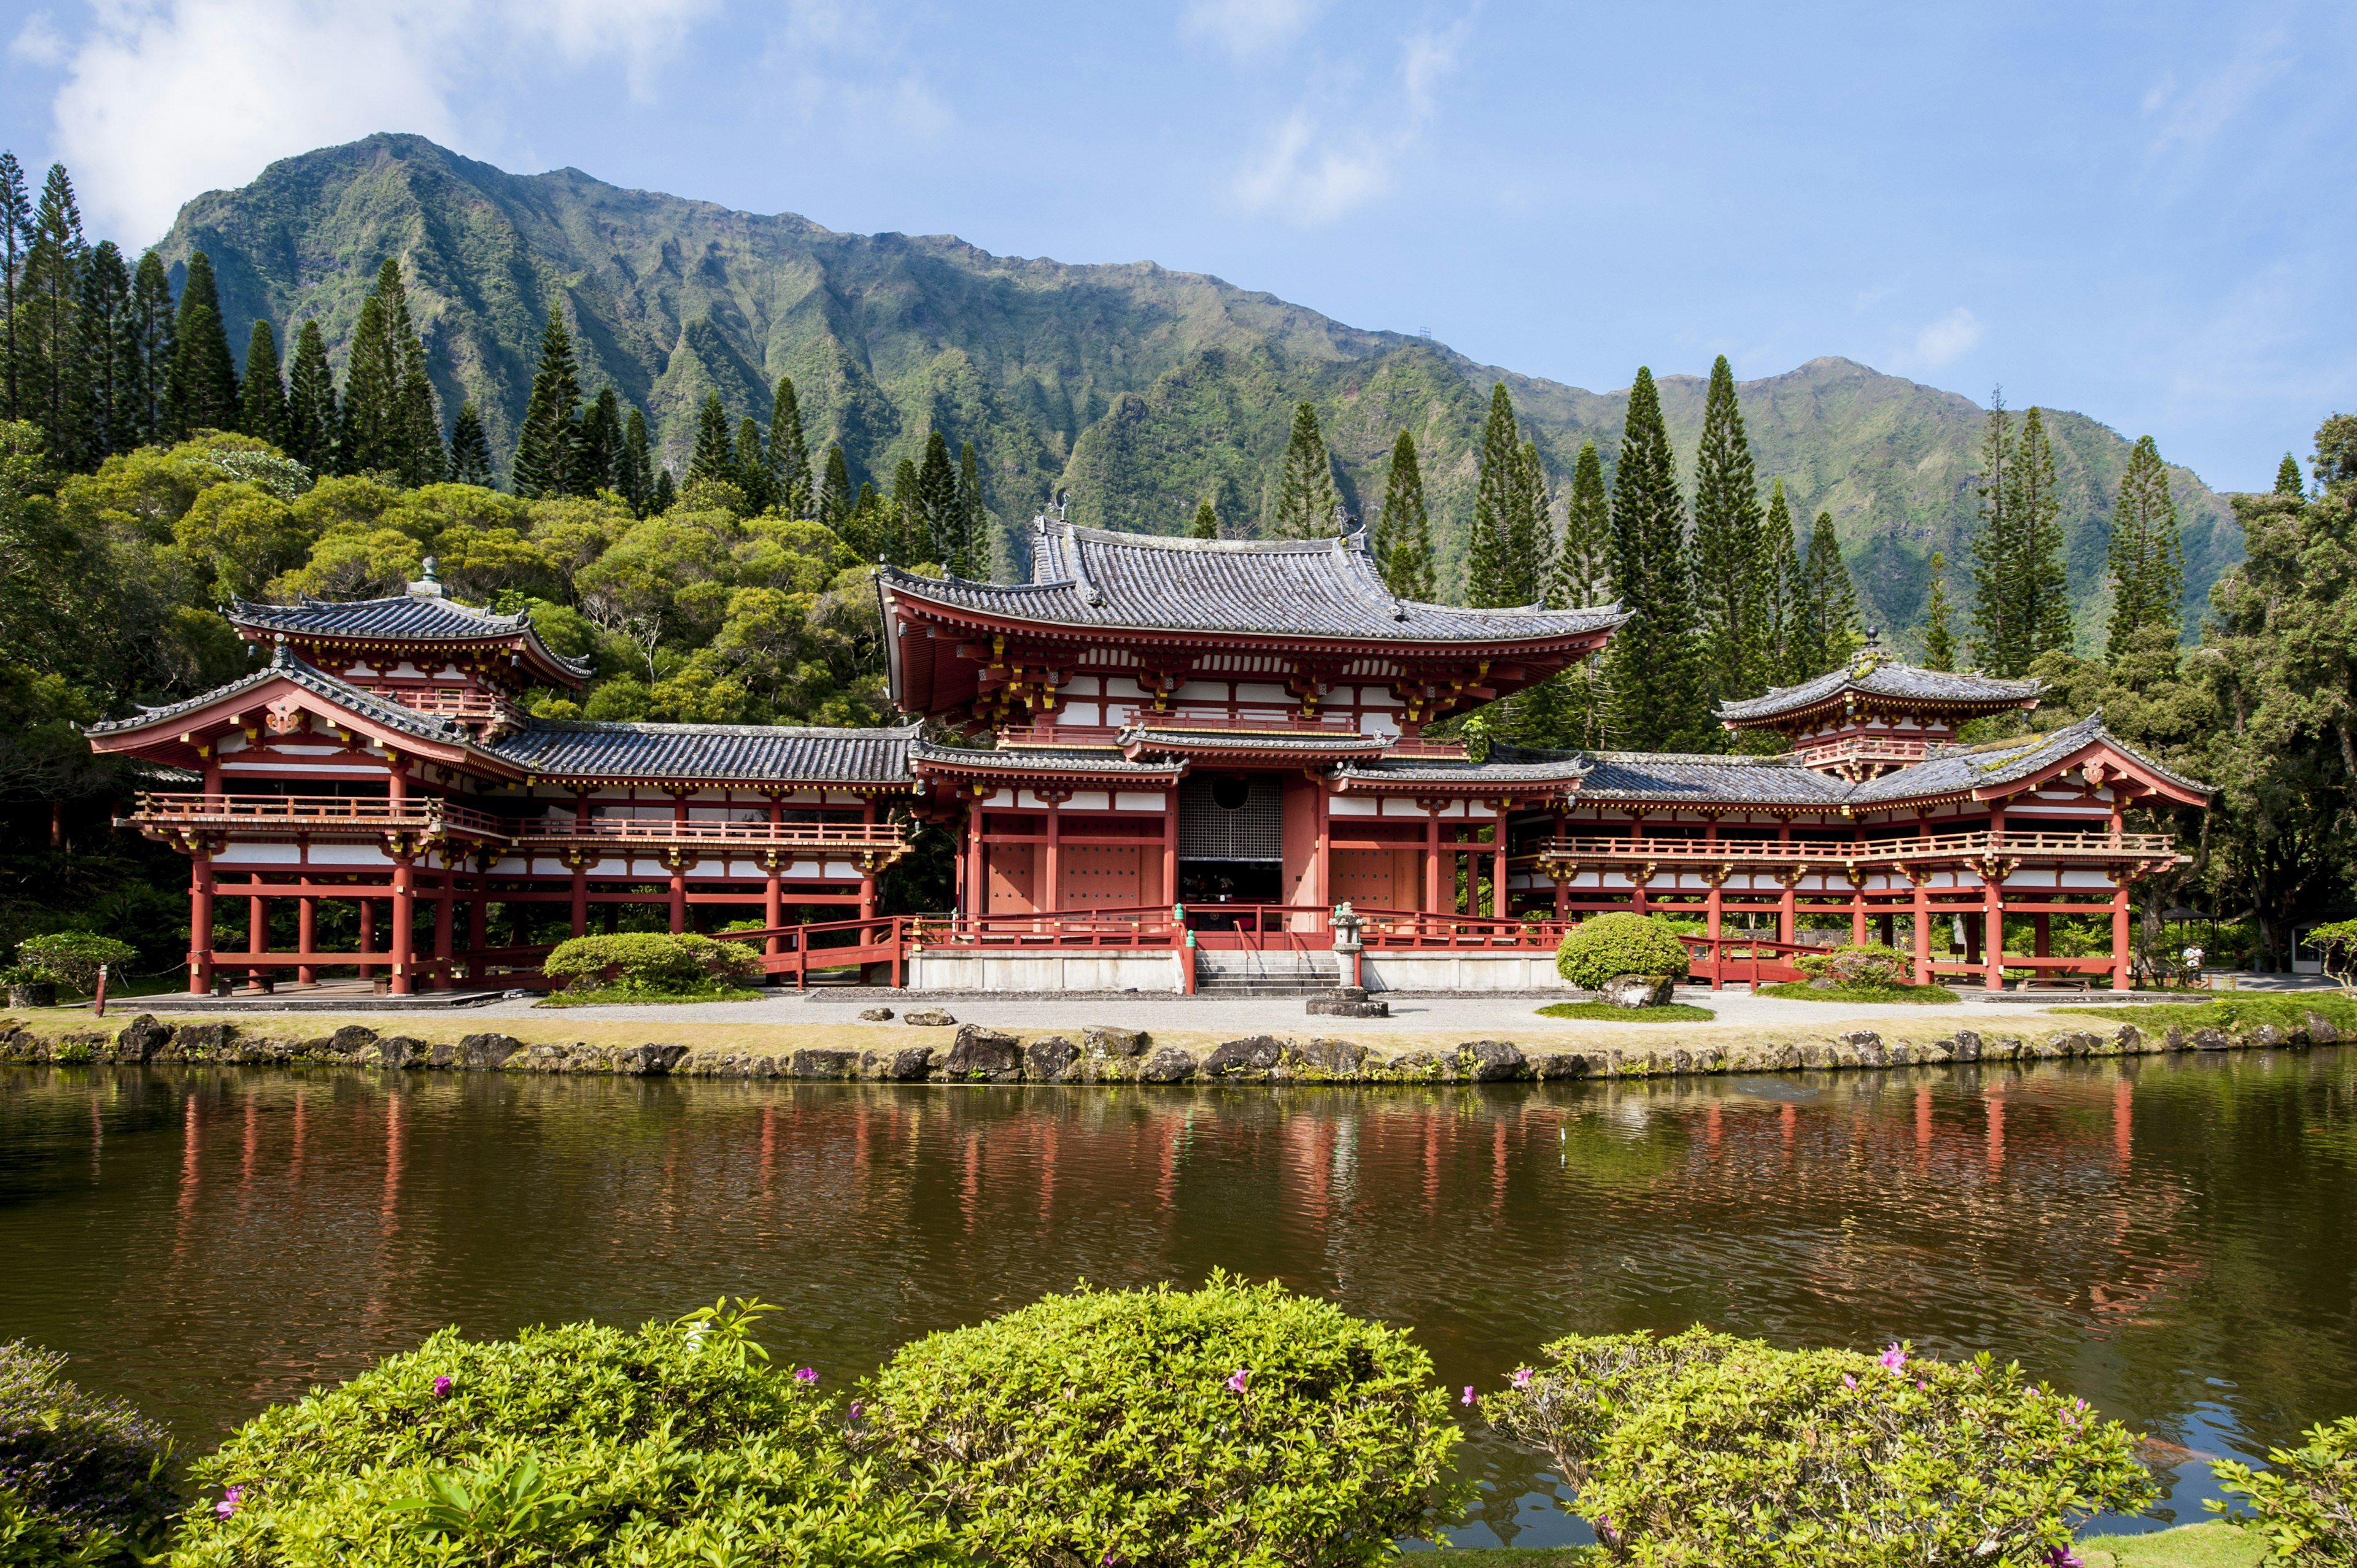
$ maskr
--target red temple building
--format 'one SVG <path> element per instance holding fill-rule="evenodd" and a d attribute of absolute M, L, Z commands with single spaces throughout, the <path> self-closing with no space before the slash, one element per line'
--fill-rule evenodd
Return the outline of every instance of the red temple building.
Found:
<path fill-rule="evenodd" d="M 455 605 L 427 578 L 392 600 L 234 607 L 241 634 L 272 648 L 269 664 L 228 688 L 91 730 L 93 746 L 187 772 L 188 788 L 144 795 L 128 821 L 192 857 L 190 983 L 357 969 L 393 989 L 511 983 L 546 950 L 490 929 L 490 907 L 563 906 L 576 934 L 619 905 L 664 905 L 673 930 L 749 918 L 772 972 L 873 973 L 922 989 L 1194 991 L 1272 973 L 1383 989 L 1525 989 L 1556 985 L 1550 955 L 1567 923 L 1603 909 L 1691 916 L 1695 972 L 1716 982 L 1787 978 L 1809 927 L 1911 944 L 1917 979 L 1963 975 L 1994 989 L 2007 970 L 2128 979 L 2130 885 L 2178 858 L 2167 836 L 2126 832 L 2122 814 L 2141 800 L 2202 804 L 2208 791 L 2130 750 L 2092 717 L 2061 730 L 1975 746 L 1955 740 L 1968 720 L 2036 706 L 2038 683 L 1917 670 L 1869 645 L 1846 669 L 1720 710 L 1727 729 L 1772 731 L 1790 749 L 1774 756 L 1547 752 L 1426 738 L 1430 726 L 1588 660 L 1627 618 L 1617 607 L 1469 609 L 1402 601 L 1386 591 L 1360 535 L 1298 542 L 1208 542 L 1103 532 L 1039 519 L 1029 583 L 987 584 L 878 569 L 893 701 L 916 724 L 873 731 L 544 721 L 519 706 L 529 687 L 580 687 L 587 671 L 550 652 L 528 621 Z M 931 916 L 880 915 L 877 881 L 922 824 L 953 835 L 955 909 Z M 358 902 L 359 951 L 314 950 L 318 900 Z M 2109 951 L 2089 958 L 2051 952 L 2054 914 L 2109 924 Z M 248 950 L 212 951 L 214 904 L 249 899 Z M 270 907 L 297 901 L 296 949 L 268 951 Z"/>

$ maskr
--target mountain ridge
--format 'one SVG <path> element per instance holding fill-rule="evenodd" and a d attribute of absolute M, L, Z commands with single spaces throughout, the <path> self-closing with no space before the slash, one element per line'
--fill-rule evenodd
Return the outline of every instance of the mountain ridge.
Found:
<path fill-rule="evenodd" d="M 694 199 L 612 186 L 576 168 L 515 175 L 413 135 L 385 134 L 275 162 L 246 188 L 202 194 L 184 205 L 160 251 L 177 271 L 196 248 L 213 259 L 232 344 L 262 316 L 287 340 L 306 316 L 318 318 L 338 367 L 379 259 L 403 258 L 446 424 L 463 396 L 478 402 L 502 467 L 513 446 L 548 306 L 559 302 L 574 325 L 585 388 L 606 383 L 646 409 L 667 458 L 683 467 L 705 392 L 766 424 L 776 377 L 794 376 L 813 454 L 839 440 L 857 478 L 884 483 L 931 429 L 976 445 L 1009 570 L 1022 567 L 1023 519 L 1058 488 L 1071 489 L 1077 520 L 1177 532 L 1205 494 L 1241 532 L 1256 526 L 1297 399 L 1318 406 L 1347 504 L 1372 517 L 1399 428 L 1416 434 L 1448 575 L 1460 555 L 1490 381 L 1502 380 L 1562 489 L 1583 439 L 1612 461 L 1627 392 L 1597 392 L 1477 361 L 1427 338 L 1352 327 L 1275 295 L 1146 261 L 1092 264 L 996 255 L 952 235 L 839 233 L 796 213 L 748 214 Z M 1738 386 L 1762 484 L 1784 477 L 1799 527 L 1831 510 L 1869 614 L 1911 645 L 1933 548 L 1947 552 L 1952 601 L 1969 604 L 1970 482 L 1985 411 L 1968 398 L 1828 355 Z M 2111 497 L 2128 449 L 2122 436 L 2084 414 L 2051 411 L 2071 577 L 2083 641 L 2108 609 L 2102 575 Z M 2187 469 L 2171 468 L 2186 541 L 2189 608 L 2241 551 L 2230 509 Z M 1690 476 L 1706 381 L 1665 374 L 1659 384 L 1683 473 Z"/>

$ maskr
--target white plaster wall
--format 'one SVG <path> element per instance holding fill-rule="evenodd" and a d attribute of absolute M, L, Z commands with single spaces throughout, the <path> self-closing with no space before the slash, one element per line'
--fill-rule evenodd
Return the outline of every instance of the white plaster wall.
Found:
<path fill-rule="evenodd" d="M 1167 950 L 1142 951 L 1101 950 L 1083 953 L 979 951 L 935 949 L 910 955 L 908 984 L 914 990 L 1035 992 L 1124 991 L 1170 993 L 1183 991 L 1181 955 Z"/>
<path fill-rule="evenodd" d="M 1472 993 L 1570 989 L 1555 969 L 1552 953 L 1512 954 L 1411 954 L 1370 952 L 1361 959 L 1361 977 L 1368 991 L 1402 990 L 1457 991 Z"/>

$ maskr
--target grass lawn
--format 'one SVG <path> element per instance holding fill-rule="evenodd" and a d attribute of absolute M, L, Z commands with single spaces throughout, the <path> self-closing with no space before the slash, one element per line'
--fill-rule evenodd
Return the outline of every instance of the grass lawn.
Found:
<path fill-rule="evenodd" d="M 1551 1004 L 1536 1010 L 1538 1015 L 1550 1018 L 1593 1020 L 1614 1022 L 1708 1022 L 1717 1016 L 1711 1009 L 1680 1004 L 1638 1008 L 1626 1008 L 1600 1002 Z"/>
<path fill-rule="evenodd" d="M 646 991 L 624 986 L 609 986 L 591 989 L 571 987 L 551 994 L 533 1004 L 542 1009 L 599 1005 L 672 1004 L 714 1003 L 735 1003 L 762 1000 L 763 992 L 738 988 L 721 988 L 688 993 L 668 993 Z"/>
<path fill-rule="evenodd" d="M 1954 1004 L 1962 1000 L 1956 992 L 1938 984 L 1877 986 L 1854 983 L 1818 988 L 1804 981 L 1761 985 L 1756 988 L 1756 994 L 1819 1003 Z"/>
<path fill-rule="evenodd" d="M 2305 1026 L 2306 1015 L 2312 1012 L 2330 1020 L 2347 1038 L 2357 1036 L 2357 1001 L 2332 992 L 2306 992 L 2291 993 L 2230 993 L 2204 1002 L 2129 1004 L 2109 1006 L 2053 1008 L 2053 1013 L 2083 1015 L 2134 1024 L 2155 1034 L 2171 1028 L 2224 1028 L 2238 1025 L 2270 1024 L 2287 1030 Z"/>
<path fill-rule="evenodd" d="M 2212 1521 L 2136 1536 L 2093 1537 L 2082 1540 L 2075 1549 L 2088 1568 L 2258 1568 L 2264 1549 L 2259 1536 Z M 1578 1564 L 1598 1564 L 1606 1561 L 1598 1548 L 1530 1549 L 1448 1549 L 1434 1555 L 1438 1561 L 1470 1568 L 1570 1568 Z M 1426 1554 L 1403 1555 L 1402 1563 L 1414 1563 Z"/>

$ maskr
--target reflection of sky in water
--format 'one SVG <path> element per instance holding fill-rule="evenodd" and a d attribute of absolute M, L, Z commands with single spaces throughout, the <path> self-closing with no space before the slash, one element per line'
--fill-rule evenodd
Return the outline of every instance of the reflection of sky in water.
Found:
<path fill-rule="evenodd" d="M 2198 1520 L 2213 1455 L 2251 1456 L 2357 1404 L 2348 1259 L 2357 1255 L 2357 1050 L 2076 1065 L 1525 1089 L 1116 1090 L 668 1083 L 426 1074 L 15 1071 L 0 1114 L 0 1328 L 72 1351 L 83 1380 L 164 1413 L 192 1441 L 457 1321 L 479 1334 L 584 1315 L 628 1324 L 739 1292 L 780 1303 L 780 1351 L 847 1380 L 911 1336 L 989 1316 L 1084 1277 L 1108 1286 L 1197 1278 L 1217 1264 L 1415 1327 L 1448 1387 L 1491 1387 L 1557 1335 L 1709 1325 L 1787 1345 L 1912 1343 L 1926 1355 L 1999 1354 L 2169 1443 L 2160 1519 Z M 1585 1541 L 1532 1456 L 1477 1436 L 1465 1458 L 1486 1489 L 1459 1545 Z"/>

